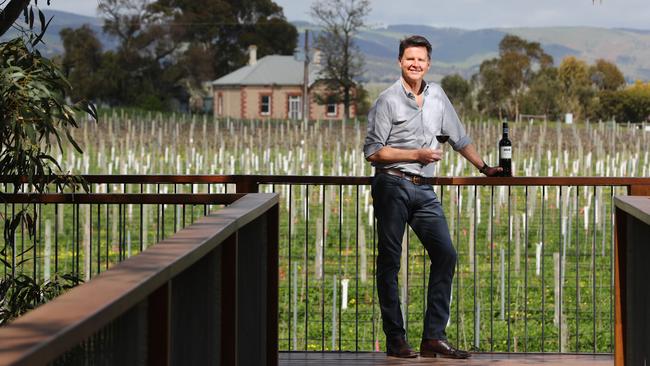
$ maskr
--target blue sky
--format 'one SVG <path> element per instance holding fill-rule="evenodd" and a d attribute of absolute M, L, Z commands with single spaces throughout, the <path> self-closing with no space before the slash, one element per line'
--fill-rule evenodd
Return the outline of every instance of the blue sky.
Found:
<path fill-rule="evenodd" d="M 528 27 L 551 26 L 590 26 L 612 28 L 621 27 L 643 29 L 650 29 L 650 0 L 595 0 L 595 5 L 589 0 L 397 0 L 371 0 L 372 10 L 367 20 L 368 25 L 379 26 L 391 24 L 415 24 L 439 27 L 454 27 L 472 29 L 491 27 Z M 86 15 L 96 15 L 97 0 L 52 0 L 51 8 Z M 284 10 L 285 16 L 290 20 L 310 20 L 309 12 L 310 0 L 275 0 Z"/>

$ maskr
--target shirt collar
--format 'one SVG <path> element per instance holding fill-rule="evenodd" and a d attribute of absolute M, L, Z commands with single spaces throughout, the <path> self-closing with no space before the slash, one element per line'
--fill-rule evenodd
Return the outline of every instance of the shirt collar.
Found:
<path fill-rule="evenodd" d="M 409 99 L 415 99 L 415 95 L 413 93 L 406 89 L 405 85 L 405 82 L 401 76 L 398 82 L 399 82 L 403 92 Z M 428 96 L 428 94 L 429 84 L 424 80 L 422 80 L 423 85 L 423 89 L 422 93 L 424 96 Z"/>

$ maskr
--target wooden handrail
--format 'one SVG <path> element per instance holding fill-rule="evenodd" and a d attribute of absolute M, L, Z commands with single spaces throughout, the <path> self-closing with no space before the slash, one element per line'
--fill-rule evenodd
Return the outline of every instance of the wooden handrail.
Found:
<path fill-rule="evenodd" d="M 19 318 L 0 329 L 0 364 L 25 365 L 46 364 L 81 342 L 148 297 L 230 238 L 240 229 L 268 212 L 273 216 L 279 202 L 277 194 L 267 193 L 245 195 L 217 214 L 201 218 L 195 223 L 136 256 L 122 262 L 95 277 L 92 281 L 77 287 Z"/>

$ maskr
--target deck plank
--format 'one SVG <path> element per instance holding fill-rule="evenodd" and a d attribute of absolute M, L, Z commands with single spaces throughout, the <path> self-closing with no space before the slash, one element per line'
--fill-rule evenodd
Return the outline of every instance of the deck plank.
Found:
<path fill-rule="evenodd" d="M 479 353 L 473 354 L 471 358 L 466 360 L 437 359 L 427 358 L 403 359 L 386 357 L 385 353 L 375 352 L 362 352 L 358 353 L 350 352 L 280 352 L 279 365 L 284 366 L 354 366 L 377 365 L 382 366 L 405 365 L 419 365 L 430 364 L 450 366 L 460 365 L 465 366 L 482 366 L 486 365 L 495 366 L 534 365 L 589 366 L 610 366 L 614 365 L 613 355 L 601 355 L 547 354 Z"/>

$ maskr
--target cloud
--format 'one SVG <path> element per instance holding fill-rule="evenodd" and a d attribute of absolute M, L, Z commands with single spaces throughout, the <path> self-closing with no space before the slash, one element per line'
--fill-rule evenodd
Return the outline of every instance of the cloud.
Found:
<path fill-rule="evenodd" d="M 45 5 L 45 1 L 39 2 L 40 8 L 44 10 L 51 9 L 63 11 L 82 15 L 91 16 L 97 16 L 97 7 L 100 1 L 96 0 L 55 0 L 57 1 L 52 1 L 50 5 Z"/>
<path fill-rule="evenodd" d="M 397 7 L 394 0 L 371 0 L 372 11 L 366 21 L 370 24 L 413 24 L 472 29 L 498 27 L 586 26 L 613 28 L 629 28 L 648 29 L 650 16 L 650 0 L 595 0 L 595 4 L 590 0 L 413 0 L 400 0 Z M 290 20 L 311 20 L 309 9 L 314 0 L 273 0 L 279 5 L 283 7 L 285 16 Z M 53 2 L 49 8 L 87 15 L 96 16 L 97 0 L 58 0 Z"/>
<path fill-rule="evenodd" d="M 372 11 L 367 20 L 369 24 L 417 24 L 441 27 L 454 27 L 472 29 L 496 27 L 532 27 L 555 26 L 588 26 L 612 28 L 621 27 L 647 29 L 650 16 L 650 1 L 644 0 L 596 0 L 595 4 L 590 0 L 440 0 L 430 1 L 412 0 L 400 0 L 397 7 L 394 0 L 372 0 Z M 285 14 L 289 20 L 309 20 L 310 0 L 274 0 L 284 8 Z"/>

